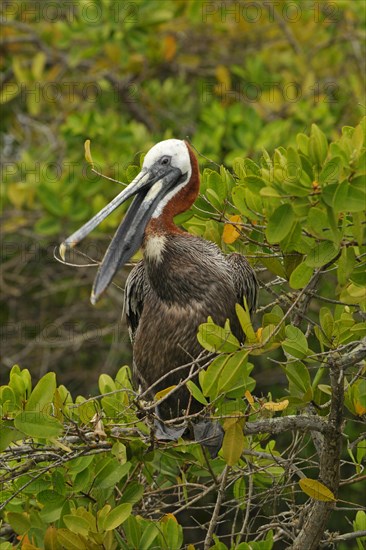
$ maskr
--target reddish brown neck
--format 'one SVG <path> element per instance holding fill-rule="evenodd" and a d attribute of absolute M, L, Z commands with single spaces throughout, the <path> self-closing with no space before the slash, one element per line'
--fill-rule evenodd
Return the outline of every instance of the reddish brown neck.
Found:
<path fill-rule="evenodd" d="M 186 211 L 191 207 L 199 193 L 200 181 L 198 162 L 194 153 L 188 142 L 185 142 L 189 152 L 192 170 L 191 177 L 188 183 L 175 195 L 171 199 L 165 206 L 161 214 L 156 218 L 151 219 L 146 228 L 145 233 L 152 234 L 150 233 L 159 234 L 168 232 L 171 233 L 185 233 L 174 224 L 174 217 L 179 214 Z"/>

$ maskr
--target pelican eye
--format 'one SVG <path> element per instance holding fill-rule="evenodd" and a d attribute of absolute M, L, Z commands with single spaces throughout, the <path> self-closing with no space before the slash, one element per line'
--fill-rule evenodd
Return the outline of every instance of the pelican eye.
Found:
<path fill-rule="evenodd" d="M 166 156 L 165 156 L 160 159 L 160 164 L 162 165 L 166 165 L 170 164 L 170 157 Z"/>

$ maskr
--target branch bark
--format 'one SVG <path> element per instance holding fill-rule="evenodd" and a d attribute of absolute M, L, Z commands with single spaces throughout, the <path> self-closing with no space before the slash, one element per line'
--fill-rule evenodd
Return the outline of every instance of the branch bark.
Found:
<path fill-rule="evenodd" d="M 304 415 L 298 416 L 292 415 L 294 416 L 288 416 L 255 421 L 256 422 L 247 422 L 244 427 L 244 431 L 245 435 L 249 435 L 265 433 L 272 434 L 278 434 L 286 431 L 297 430 L 303 432 L 317 431 L 323 433 L 330 433 L 330 428 L 329 423 L 318 417 Z"/>
<path fill-rule="evenodd" d="M 324 434 L 324 442 L 320 462 L 319 480 L 327 486 L 337 498 L 340 481 L 340 465 L 342 434 L 344 394 L 344 368 L 356 364 L 366 356 L 366 340 L 364 339 L 359 347 L 346 357 L 340 358 L 334 354 L 326 361 L 330 371 L 330 380 L 332 393 L 328 423 L 328 429 Z M 333 502 L 325 502 L 313 500 L 306 511 L 302 527 L 290 549 L 295 550 L 316 550 L 320 544 L 331 512 L 335 505 Z"/>
<path fill-rule="evenodd" d="M 222 473 L 220 485 L 218 489 L 217 498 L 214 510 L 209 526 L 206 536 L 204 544 L 204 550 L 208 550 L 211 546 L 212 540 L 214 534 L 218 519 L 222 502 L 225 492 L 227 478 L 229 470 L 229 466 L 226 465 Z"/>

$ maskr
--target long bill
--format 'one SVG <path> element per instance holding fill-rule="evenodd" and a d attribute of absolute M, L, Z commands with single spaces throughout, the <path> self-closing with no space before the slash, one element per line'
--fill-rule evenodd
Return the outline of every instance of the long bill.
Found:
<path fill-rule="evenodd" d="M 181 171 L 177 168 L 170 167 L 169 172 L 162 176 L 157 175 L 151 171 L 143 169 L 137 177 L 116 197 L 94 217 L 62 243 L 59 248 L 60 256 L 64 259 L 66 250 L 71 248 L 84 238 L 102 221 L 121 204 L 132 196 L 136 195 L 114 236 L 99 267 L 93 286 L 91 297 L 91 301 L 94 305 L 100 296 L 109 285 L 119 268 L 123 265 L 135 254 L 142 244 L 145 229 L 158 204 L 182 177 Z"/>
<path fill-rule="evenodd" d="M 119 206 L 129 198 L 143 189 L 149 183 L 149 179 L 151 179 L 151 175 L 145 171 L 141 171 L 135 179 L 131 183 L 97 214 L 69 237 L 59 246 L 59 253 L 62 259 L 65 260 L 65 255 L 67 250 L 72 248 L 78 244 L 82 240 Z"/>

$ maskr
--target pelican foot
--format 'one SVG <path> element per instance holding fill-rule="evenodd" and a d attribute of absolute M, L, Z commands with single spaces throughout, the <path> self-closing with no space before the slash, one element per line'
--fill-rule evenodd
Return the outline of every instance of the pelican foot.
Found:
<path fill-rule="evenodd" d="M 154 421 L 155 435 L 154 433 L 156 439 L 159 440 L 175 441 L 179 439 L 187 430 L 187 425 L 186 421 L 183 425 L 176 426 L 170 425 L 165 424 L 164 422 L 159 419 L 155 419 Z"/>
<path fill-rule="evenodd" d="M 224 431 L 221 425 L 216 421 L 206 420 L 201 420 L 194 424 L 193 423 L 193 427 L 194 439 L 207 449 L 212 459 L 216 457 L 222 445 L 224 435 Z"/>
<path fill-rule="evenodd" d="M 224 431 L 220 423 L 206 418 L 192 422 L 185 421 L 176 426 L 164 423 L 160 416 L 158 406 L 155 410 L 156 417 L 154 421 L 155 437 L 157 440 L 174 441 L 185 435 L 190 439 L 193 439 L 207 449 L 212 459 L 216 457 L 222 445 L 224 435 Z"/>

